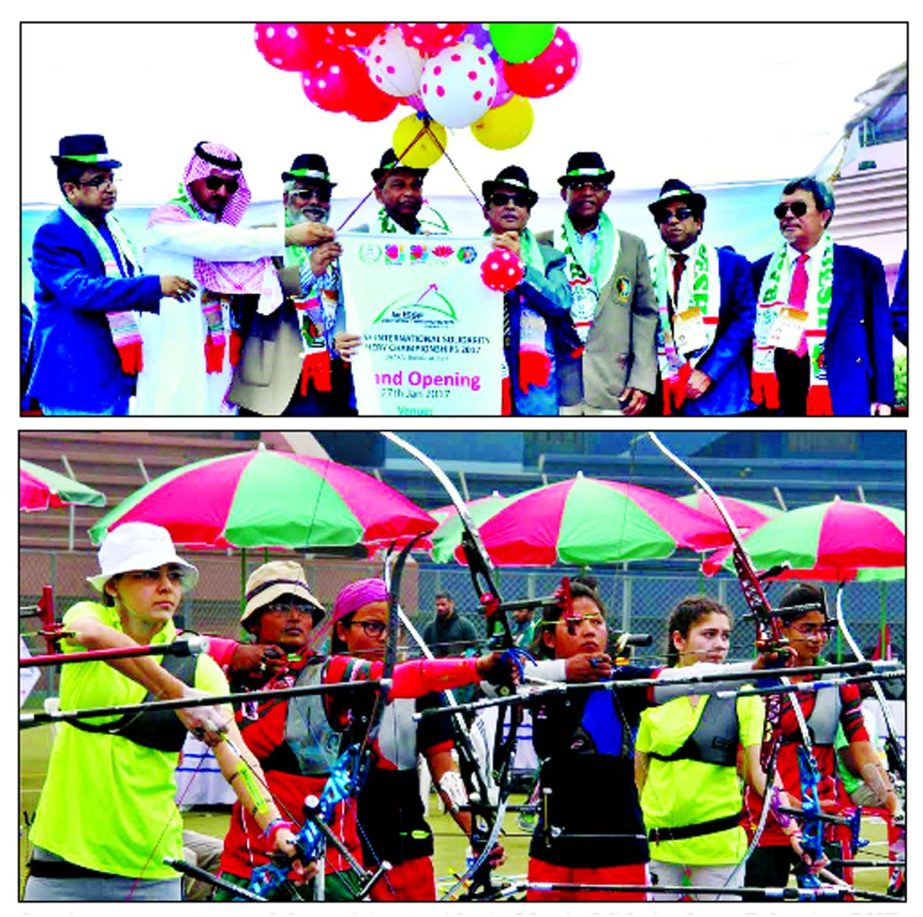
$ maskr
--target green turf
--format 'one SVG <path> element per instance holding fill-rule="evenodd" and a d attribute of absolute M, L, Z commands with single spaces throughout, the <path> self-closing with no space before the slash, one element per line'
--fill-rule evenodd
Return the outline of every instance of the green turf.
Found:
<path fill-rule="evenodd" d="M 20 845 L 20 877 L 22 877 L 28 848 L 24 828 L 34 811 L 45 772 L 51 745 L 51 727 L 37 727 L 20 731 L 20 803 L 19 807 Z M 438 799 L 433 795 L 430 803 L 428 820 L 435 837 L 434 868 L 443 890 L 447 889 L 455 872 L 464 869 L 467 841 L 449 815 L 441 813 Z M 507 853 L 507 861 L 499 872 L 505 876 L 523 876 L 526 871 L 528 839 L 517 825 L 515 815 L 507 814 L 504 825 L 507 833 L 502 842 Z M 229 817 L 226 813 L 200 812 L 184 812 L 184 824 L 191 829 L 221 838 L 226 831 Z M 863 826 L 863 836 L 871 839 L 872 845 L 859 855 L 863 859 L 886 855 L 885 831 L 882 822 L 869 819 Z M 856 870 L 856 887 L 878 892 L 886 892 L 887 871 L 883 868 Z M 512 802 L 522 801 L 520 797 L 513 797 Z"/>

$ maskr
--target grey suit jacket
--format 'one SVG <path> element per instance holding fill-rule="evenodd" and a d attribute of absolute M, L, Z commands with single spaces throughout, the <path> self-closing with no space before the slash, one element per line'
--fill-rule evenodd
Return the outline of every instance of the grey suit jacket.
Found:
<path fill-rule="evenodd" d="M 646 246 L 640 237 L 618 229 L 620 236 L 619 257 L 609 281 L 600 292 L 595 319 L 588 336 L 582 362 L 583 400 L 592 407 L 604 410 L 619 410 L 622 406 L 617 397 L 627 386 L 652 394 L 656 387 L 657 367 L 655 338 L 658 321 L 658 309 L 653 293 Z M 551 242 L 552 232 L 537 234 L 537 240 Z"/>

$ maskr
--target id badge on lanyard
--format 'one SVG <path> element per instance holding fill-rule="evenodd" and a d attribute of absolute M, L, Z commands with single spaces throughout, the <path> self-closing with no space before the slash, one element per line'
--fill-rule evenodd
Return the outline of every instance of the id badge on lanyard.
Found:
<path fill-rule="evenodd" d="M 676 350 L 683 355 L 700 350 L 708 346 L 709 342 L 703 314 L 700 308 L 692 307 L 675 314 L 673 322 L 674 340 Z"/>
<path fill-rule="evenodd" d="M 770 331 L 769 340 L 769 345 L 774 347 L 796 352 L 804 351 L 804 337 L 809 315 L 807 311 L 788 305 L 781 306 Z"/>

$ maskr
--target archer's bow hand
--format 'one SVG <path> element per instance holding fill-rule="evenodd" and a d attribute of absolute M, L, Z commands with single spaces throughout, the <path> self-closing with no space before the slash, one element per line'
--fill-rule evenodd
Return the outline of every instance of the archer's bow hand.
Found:
<path fill-rule="evenodd" d="M 571 682 L 591 682 L 608 680 L 612 676 L 613 668 L 611 657 L 603 653 L 594 652 L 577 654 L 568 658 L 565 663 L 566 681 Z"/>
<path fill-rule="evenodd" d="M 517 660 L 506 651 L 501 652 L 497 651 L 478 657 L 476 664 L 476 671 L 480 679 L 498 687 L 514 687 L 520 683 L 521 677 Z"/>
<path fill-rule="evenodd" d="M 282 672 L 286 668 L 287 662 L 285 654 L 279 647 L 271 644 L 250 644 L 242 643 L 235 648 L 228 667 L 229 675 L 243 681 L 263 684 Z"/>
<path fill-rule="evenodd" d="M 216 705 L 205 705 L 197 707 L 180 708 L 175 710 L 176 715 L 191 733 L 210 747 L 214 747 L 224 741 L 229 723 L 233 720 L 233 716 L 228 710 Z M 183 698 L 193 698 L 208 697 L 207 693 L 184 685 Z"/>
<path fill-rule="evenodd" d="M 287 869 L 286 879 L 300 885 L 310 882 L 318 872 L 317 862 L 313 860 L 306 863 L 300 858 L 293 824 L 283 819 L 277 819 L 269 824 L 263 832 L 263 838 L 266 851 L 275 865 Z"/>
<path fill-rule="evenodd" d="M 758 670 L 778 669 L 788 667 L 794 664 L 795 660 L 795 651 L 793 647 L 789 646 L 776 646 L 760 652 L 754 661 L 752 668 Z"/>
<path fill-rule="evenodd" d="M 492 848 L 485 862 L 492 869 L 497 868 L 506 862 L 506 853 L 504 848 L 501 843 L 496 843 Z M 481 850 L 473 840 L 471 846 L 471 854 L 475 860 L 480 856 Z"/>

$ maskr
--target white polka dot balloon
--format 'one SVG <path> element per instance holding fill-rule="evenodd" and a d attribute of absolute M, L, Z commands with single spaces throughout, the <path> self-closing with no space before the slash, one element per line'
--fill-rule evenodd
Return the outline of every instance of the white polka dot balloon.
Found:
<path fill-rule="evenodd" d="M 371 80 L 380 90 L 392 96 L 403 97 L 415 95 L 419 89 L 420 77 L 423 66 L 421 55 L 419 51 L 406 45 L 398 28 L 393 27 L 386 30 L 373 40 L 369 47 L 366 62 Z"/>
<path fill-rule="evenodd" d="M 495 64 L 486 52 L 470 44 L 463 43 L 446 48 L 427 61 L 423 68 L 420 83 L 420 94 L 427 112 L 437 121 L 448 128 L 460 128 L 470 125 L 488 110 L 493 103 L 498 87 L 498 78 Z"/>

